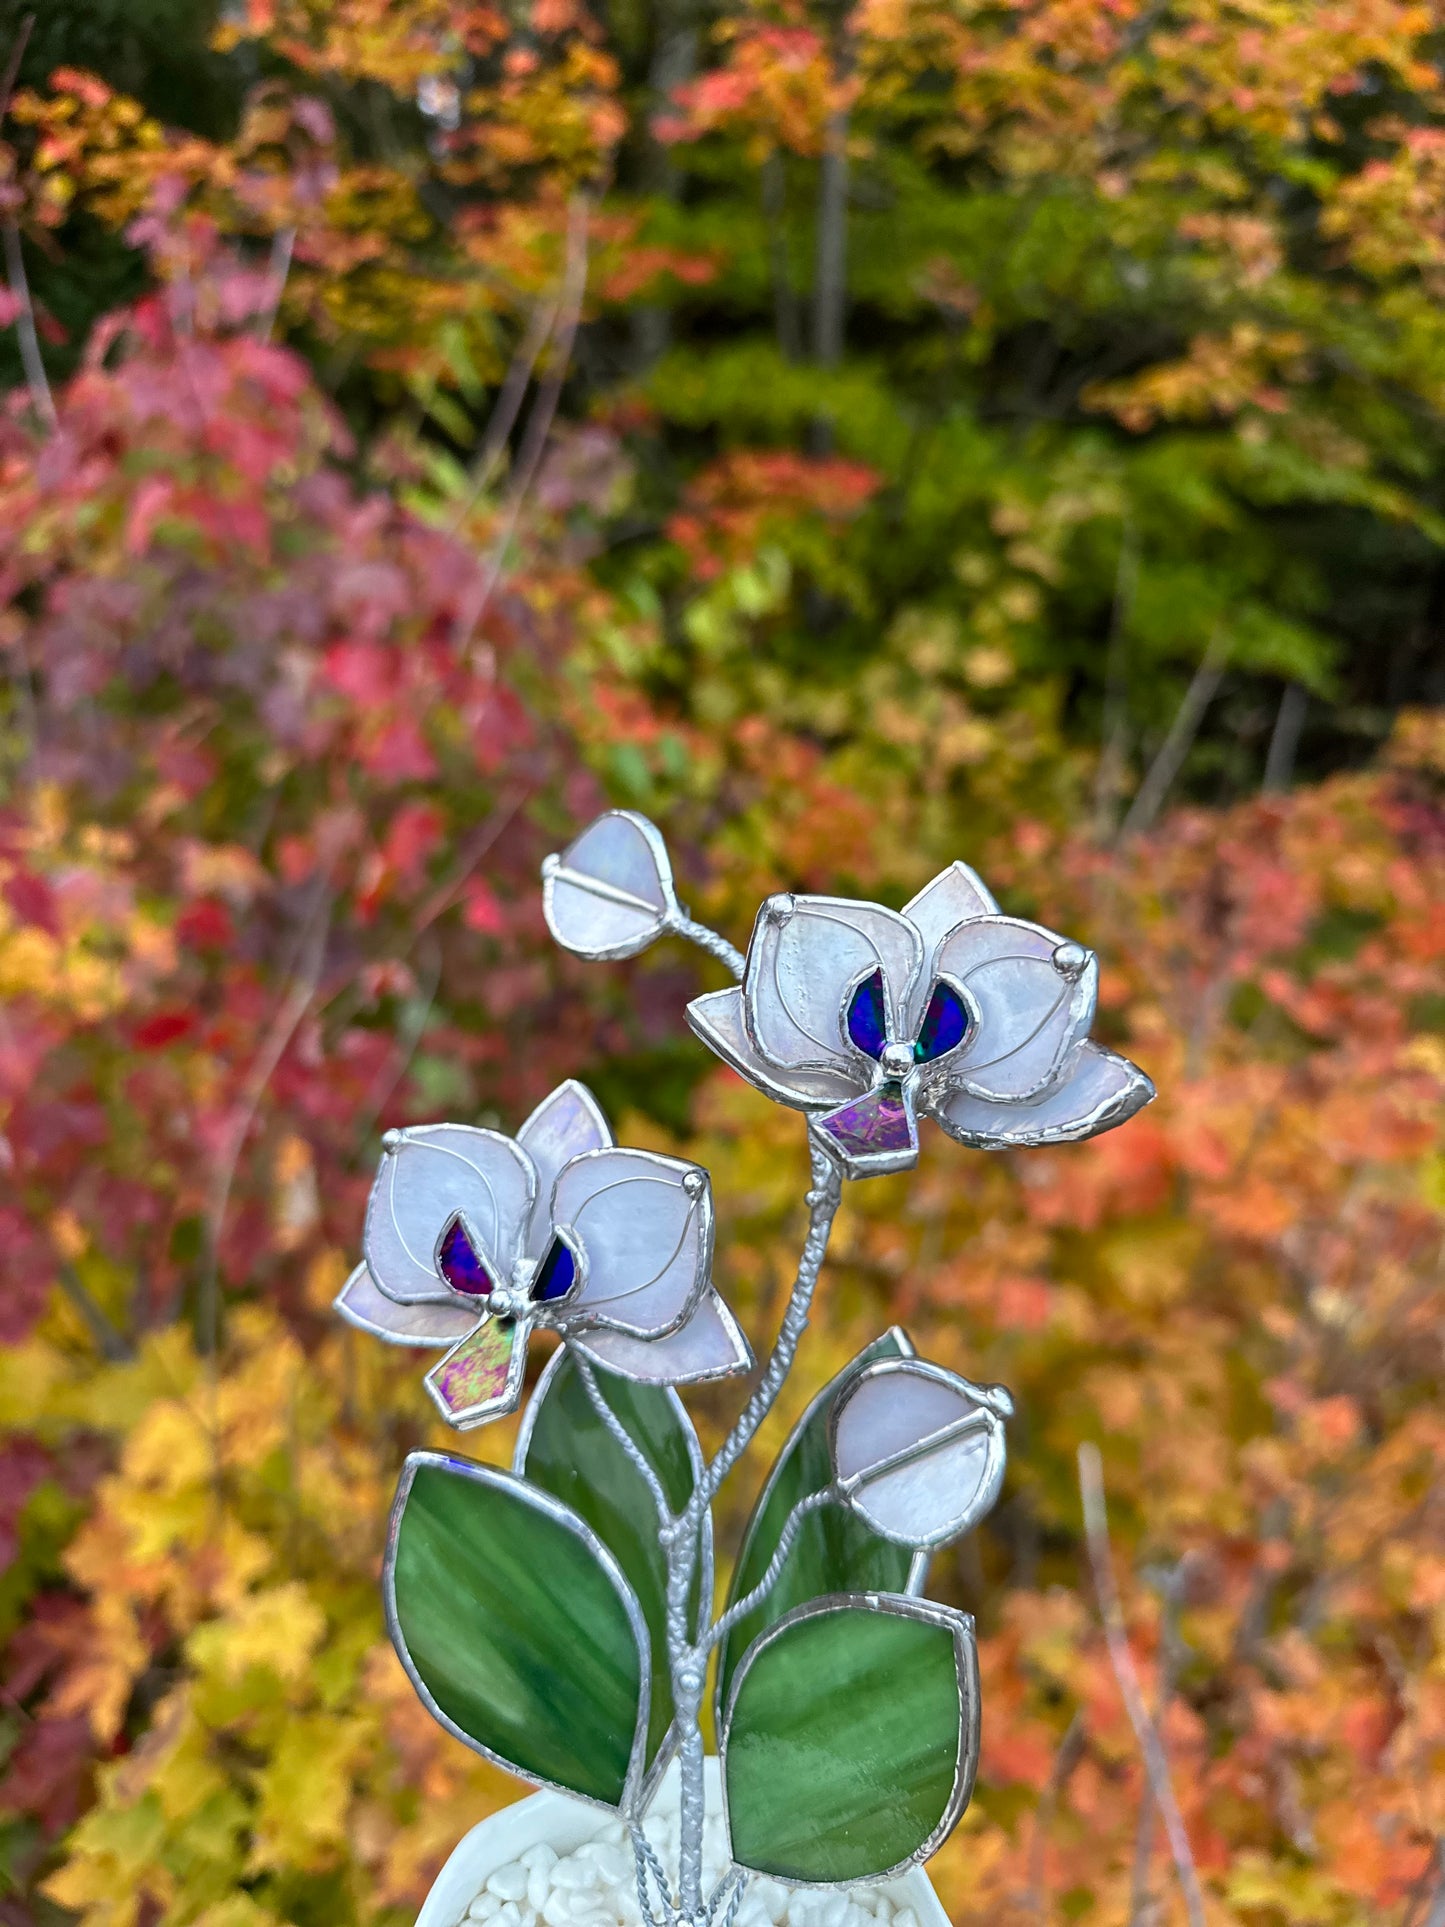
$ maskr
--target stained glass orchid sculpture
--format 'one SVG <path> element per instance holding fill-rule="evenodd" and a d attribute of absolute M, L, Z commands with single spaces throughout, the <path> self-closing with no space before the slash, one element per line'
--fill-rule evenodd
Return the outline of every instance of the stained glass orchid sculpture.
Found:
<path fill-rule="evenodd" d="M 515 1410 L 521 1396 L 529 1336 L 538 1326 L 562 1334 L 583 1357 L 616 1372 L 659 1383 L 693 1383 L 746 1370 L 753 1361 L 746 1340 L 710 1283 L 713 1219 L 708 1175 L 700 1167 L 643 1151 L 615 1147 L 605 1117 L 587 1089 L 571 1079 L 543 1100 L 512 1140 L 493 1130 L 447 1124 L 389 1132 L 367 1209 L 363 1260 L 335 1302 L 343 1318 L 395 1344 L 452 1346 L 425 1382 L 443 1417 L 464 1430 Z"/>
<path fill-rule="evenodd" d="M 1147 1078 L 1127 1060 L 1087 1039 L 1097 1000 L 1098 962 L 1088 949 L 1030 922 L 1003 915 L 975 872 L 956 861 L 899 912 L 878 905 L 817 896 L 775 895 L 762 906 L 748 951 L 743 984 L 694 1000 L 687 1015 L 698 1036 L 754 1085 L 782 1102 L 809 1112 L 813 1130 L 851 1178 L 906 1169 L 917 1160 L 919 1110 L 964 1144 L 984 1148 L 1037 1145 L 1088 1137 L 1130 1116 L 1154 1094 Z"/>
<path fill-rule="evenodd" d="M 363 1258 L 336 1302 L 347 1321 L 392 1343 L 450 1348 L 425 1383 L 443 1418 L 463 1430 L 518 1408 L 531 1333 L 549 1329 L 560 1342 L 523 1415 L 511 1472 L 436 1451 L 411 1455 L 393 1509 L 384 1580 L 389 1629 L 401 1660 L 428 1710 L 463 1742 L 520 1774 L 618 1810 L 631 1827 L 645 1927 L 707 1927 L 732 1918 L 750 1870 L 822 1887 L 886 1877 L 931 1855 L 967 1806 L 978 1756 L 979 1680 L 972 1618 L 924 1596 L 930 1552 L 975 1527 L 998 1499 L 1011 1397 L 919 1359 L 896 1328 L 867 1348 L 807 1408 L 769 1475 L 745 1533 L 722 1612 L 713 1614 L 711 1504 L 784 1386 L 808 1318 L 844 1180 L 905 1169 L 917 1159 L 920 1114 L 969 1147 L 1031 1146 L 1084 1138 L 1122 1123 L 1154 1094 L 1142 1071 L 1088 1038 L 1098 987 L 1092 952 L 1035 924 L 1003 915 L 975 873 L 957 863 L 902 910 L 819 896 L 774 896 L 762 907 L 746 957 L 682 910 L 657 829 L 631 812 L 607 812 L 543 869 L 543 911 L 558 942 L 585 958 L 624 958 L 671 933 L 725 964 L 737 983 L 689 1005 L 692 1029 L 753 1085 L 807 1115 L 812 1169 L 808 1230 L 782 1326 L 746 1407 L 709 1464 L 674 1387 L 749 1370 L 749 1345 L 712 1285 L 713 1208 L 707 1173 L 686 1161 L 616 1147 L 595 1100 L 573 1081 L 550 1094 L 513 1138 L 468 1125 L 423 1125 L 387 1134 L 363 1232 Z M 731 1870 L 709 1895 L 701 1882 L 705 1781 L 701 1710 L 711 1671 Z M 673 1759 L 681 1777 L 681 1833 L 675 1883 L 641 1836 L 641 1817 Z"/>

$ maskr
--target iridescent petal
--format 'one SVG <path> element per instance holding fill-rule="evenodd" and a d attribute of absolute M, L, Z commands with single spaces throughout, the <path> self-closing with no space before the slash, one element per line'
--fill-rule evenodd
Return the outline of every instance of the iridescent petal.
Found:
<path fill-rule="evenodd" d="M 610 1146 L 614 1141 L 605 1116 L 593 1095 L 579 1081 L 568 1079 L 541 1101 L 517 1133 L 517 1142 L 531 1160 L 538 1173 L 536 1203 L 526 1241 L 525 1256 L 540 1258 L 551 1236 L 550 1201 L 557 1176 L 567 1162 L 589 1151 Z"/>
<path fill-rule="evenodd" d="M 686 1008 L 686 1018 L 697 1036 L 738 1073 L 770 1097 L 799 1109 L 836 1104 L 860 1086 L 857 1071 L 827 1070 L 780 1072 L 759 1055 L 746 1031 L 743 992 L 735 986 L 694 999 Z"/>
<path fill-rule="evenodd" d="M 437 1269 L 440 1275 L 455 1292 L 467 1297 L 490 1297 L 496 1282 L 468 1232 L 464 1219 L 459 1215 L 454 1217 L 443 1233 L 437 1248 Z"/>
<path fill-rule="evenodd" d="M 812 1120 L 813 1132 L 850 1178 L 889 1174 L 911 1167 L 917 1158 L 918 1140 L 912 1106 L 901 1087 L 887 1082 L 872 1091 Z"/>
<path fill-rule="evenodd" d="M 627 1377 L 656 1383 L 691 1384 L 735 1375 L 752 1369 L 752 1350 L 728 1307 L 717 1293 L 709 1287 L 686 1323 L 675 1333 L 657 1340 L 641 1340 L 619 1332 L 592 1330 L 569 1334 L 567 1342 L 604 1367 Z"/>
<path fill-rule="evenodd" d="M 955 989 L 944 980 L 934 984 L 913 1049 L 916 1061 L 920 1063 L 932 1062 L 953 1050 L 964 1040 L 972 1020 L 967 1007 Z"/>
<path fill-rule="evenodd" d="M 963 924 L 940 945 L 935 966 L 961 986 L 978 1010 L 978 1025 L 949 1067 L 949 1082 L 983 1098 L 1024 1099 L 1042 1092 L 1056 1079 L 1092 1021 L 1097 997 L 1097 960 L 1091 952 L 1033 924 L 1015 918 L 985 918 Z"/>
<path fill-rule="evenodd" d="M 573 1289 L 577 1280 L 577 1267 L 574 1255 L 565 1241 L 558 1237 L 553 1237 L 530 1288 L 529 1297 L 536 1304 L 553 1304 L 565 1298 Z"/>
<path fill-rule="evenodd" d="M 447 1302 L 452 1295 L 434 1265 L 438 1242 L 453 1218 L 462 1213 L 489 1273 L 496 1279 L 510 1275 L 535 1197 L 536 1176 L 530 1161 L 513 1141 L 496 1132 L 445 1123 L 390 1133 L 368 1202 L 362 1250 L 377 1287 L 400 1302 Z"/>
<path fill-rule="evenodd" d="M 563 947 L 592 959 L 610 959 L 634 955 L 660 935 L 676 906 L 668 857 L 661 835 L 648 820 L 630 811 L 609 811 L 598 817 L 559 857 L 550 857 L 543 867 L 543 908 L 551 933 Z"/>
<path fill-rule="evenodd" d="M 744 987 L 745 1016 L 749 1038 L 765 1060 L 785 1073 L 821 1069 L 847 1072 L 856 1062 L 845 1031 L 845 1008 L 853 985 L 876 970 L 881 972 L 887 1005 L 886 1024 L 890 1037 L 912 1036 L 916 1021 L 915 1000 L 923 946 L 917 930 L 896 913 L 877 905 L 819 896 L 776 896 L 762 906 L 750 945 Z"/>
<path fill-rule="evenodd" d="M 884 981 L 881 970 L 872 972 L 854 991 L 848 1007 L 846 1026 L 848 1037 L 857 1049 L 874 1060 L 878 1059 L 889 1041 Z"/>
<path fill-rule="evenodd" d="M 990 1509 L 998 1495 L 1005 1463 L 1004 1424 L 1013 1404 L 1001 1387 L 980 1387 L 921 1360 L 888 1360 L 864 1369 L 841 1394 L 830 1423 L 834 1472 L 849 1490 L 849 1503 L 884 1537 L 918 1547 L 940 1545 L 966 1531 Z"/>
<path fill-rule="evenodd" d="M 919 929 L 931 962 L 939 943 L 959 924 L 976 918 L 998 914 L 998 905 L 982 880 L 970 866 L 960 861 L 956 861 L 936 877 L 905 906 L 902 914 Z"/>
<path fill-rule="evenodd" d="M 462 1339 L 425 1378 L 425 1386 L 441 1414 L 458 1429 L 468 1429 L 514 1410 L 522 1395 L 528 1330 L 520 1321 L 485 1316 L 472 1333 Z"/>
<path fill-rule="evenodd" d="M 565 1230 L 584 1258 L 585 1278 L 569 1308 L 569 1320 L 604 1325 L 645 1338 L 657 1338 L 677 1329 L 692 1311 L 707 1282 L 712 1246 L 712 1206 L 707 1174 L 695 1165 L 643 1151 L 607 1148 L 573 1160 L 560 1175 L 554 1193 L 553 1214 L 558 1231 Z"/>
<path fill-rule="evenodd" d="M 1035 1146 L 1086 1139 L 1123 1123 L 1152 1100 L 1156 1092 L 1149 1078 L 1127 1059 L 1088 1040 L 1079 1049 L 1064 1078 L 1039 1097 L 1028 1103 L 992 1102 L 978 1098 L 952 1084 L 923 1100 L 924 1107 L 950 1135 L 969 1146 L 986 1149 Z"/>
<path fill-rule="evenodd" d="M 450 1345 L 471 1330 L 476 1320 L 476 1310 L 455 1302 L 401 1305 L 379 1292 L 365 1264 L 357 1265 L 333 1303 L 336 1311 L 349 1324 L 370 1335 L 395 1345 L 440 1347 Z"/>

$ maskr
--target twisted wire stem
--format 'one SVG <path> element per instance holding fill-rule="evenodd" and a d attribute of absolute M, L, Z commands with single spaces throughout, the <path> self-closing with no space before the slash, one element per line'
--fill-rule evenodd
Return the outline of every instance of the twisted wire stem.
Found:
<path fill-rule="evenodd" d="M 705 1811 L 704 1750 L 701 1726 L 702 1698 L 715 1627 L 698 1637 L 688 1624 L 688 1608 L 704 1519 L 719 1487 L 770 1412 L 789 1371 L 807 1323 L 842 1191 L 841 1169 L 821 1147 L 811 1143 L 812 1186 L 807 1195 L 809 1225 L 789 1303 L 764 1375 L 715 1459 L 699 1478 L 686 1509 L 661 1535 L 667 1562 L 667 1631 L 680 1771 L 679 1919 L 695 1925 L 711 1921 L 702 1893 L 702 1854 Z M 755 1604 L 761 1593 L 756 1588 L 748 1603 Z"/>
<path fill-rule="evenodd" d="M 745 972 L 745 959 L 742 953 L 719 933 L 695 920 L 680 910 L 669 925 L 674 932 L 723 964 L 738 982 L 742 982 Z"/>

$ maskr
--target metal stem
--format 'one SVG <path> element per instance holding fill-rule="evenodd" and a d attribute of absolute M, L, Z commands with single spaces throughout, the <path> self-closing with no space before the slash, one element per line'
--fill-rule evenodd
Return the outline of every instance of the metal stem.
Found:
<path fill-rule="evenodd" d="M 675 1522 L 666 1494 L 652 1465 L 615 1413 L 598 1384 L 591 1364 L 573 1347 L 572 1356 L 589 1399 L 611 1435 L 647 1484 L 657 1509 L 660 1525 L 669 1531 Z"/>
<path fill-rule="evenodd" d="M 714 1623 L 705 1642 L 709 1651 L 719 1645 L 736 1623 L 747 1615 L 771 1590 L 780 1576 L 803 1520 L 823 1505 L 837 1502 L 841 1495 L 837 1486 L 831 1485 L 802 1498 L 788 1514 L 773 1555 L 759 1582 Z"/>
<path fill-rule="evenodd" d="M 702 1480 L 709 1503 L 771 1409 L 789 1371 L 808 1321 L 812 1302 L 841 1195 L 842 1179 L 840 1168 L 814 1140 L 810 1144 L 813 1186 L 806 1198 L 810 1214 L 809 1229 L 789 1303 L 765 1375 Z"/>
<path fill-rule="evenodd" d="M 692 943 L 723 964 L 738 982 L 742 982 L 745 972 L 745 957 L 719 933 L 696 921 L 680 909 L 669 922 L 668 928 L 675 934 Z"/>
<path fill-rule="evenodd" d="M 700 1477 L 684 1513 L 662 1533 L 667 1567 L 667 1634 L 678 1740 L 681 1792 L 678 1913 L 681 1921 L 700 1927 L 706 1917 L 702 1889 L 702 1855 L 705 1812 L 704 1753 L 700 1719 L 703 1693 L 714 1628 L 699 1636 L 688 1627 L 688 1601 L 697 1560 L 702 1521 L 720 1485 L 768 1415 L 787 1376 L 806 1325 L 842 1192 L 841 1168 L 814 1142 L 811 1148 L 812 1187 L 808 1193 L 809 1227 L 789 1303 L 764 1376 L 715 1459 Z M 711 1602 L 703 1601 L 703 1618 L 711 1620 Z"/>

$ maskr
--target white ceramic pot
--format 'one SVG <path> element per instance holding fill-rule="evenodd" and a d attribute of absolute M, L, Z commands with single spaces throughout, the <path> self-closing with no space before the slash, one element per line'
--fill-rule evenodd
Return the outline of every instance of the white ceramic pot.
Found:
<path fill-rule="evenodd" d="M 454 1849 L 425 1899 L 415 1927 L 456 1927 L 492 1873 L 539 1845 L 548 1844 L 560 1855 L 571 1853 L 601 1832 L 616 1818 L 603 1809 L 546 1789 L 525 1798 L 478 1823 Z M 878 1886 L 898 1906 L 911 1908 L 922 1927 L 951 1927 L 923 1868 L 917 1867 Z M 721 1800 L 717 1760 L 707 1760 L 709 1807 Z"/>

